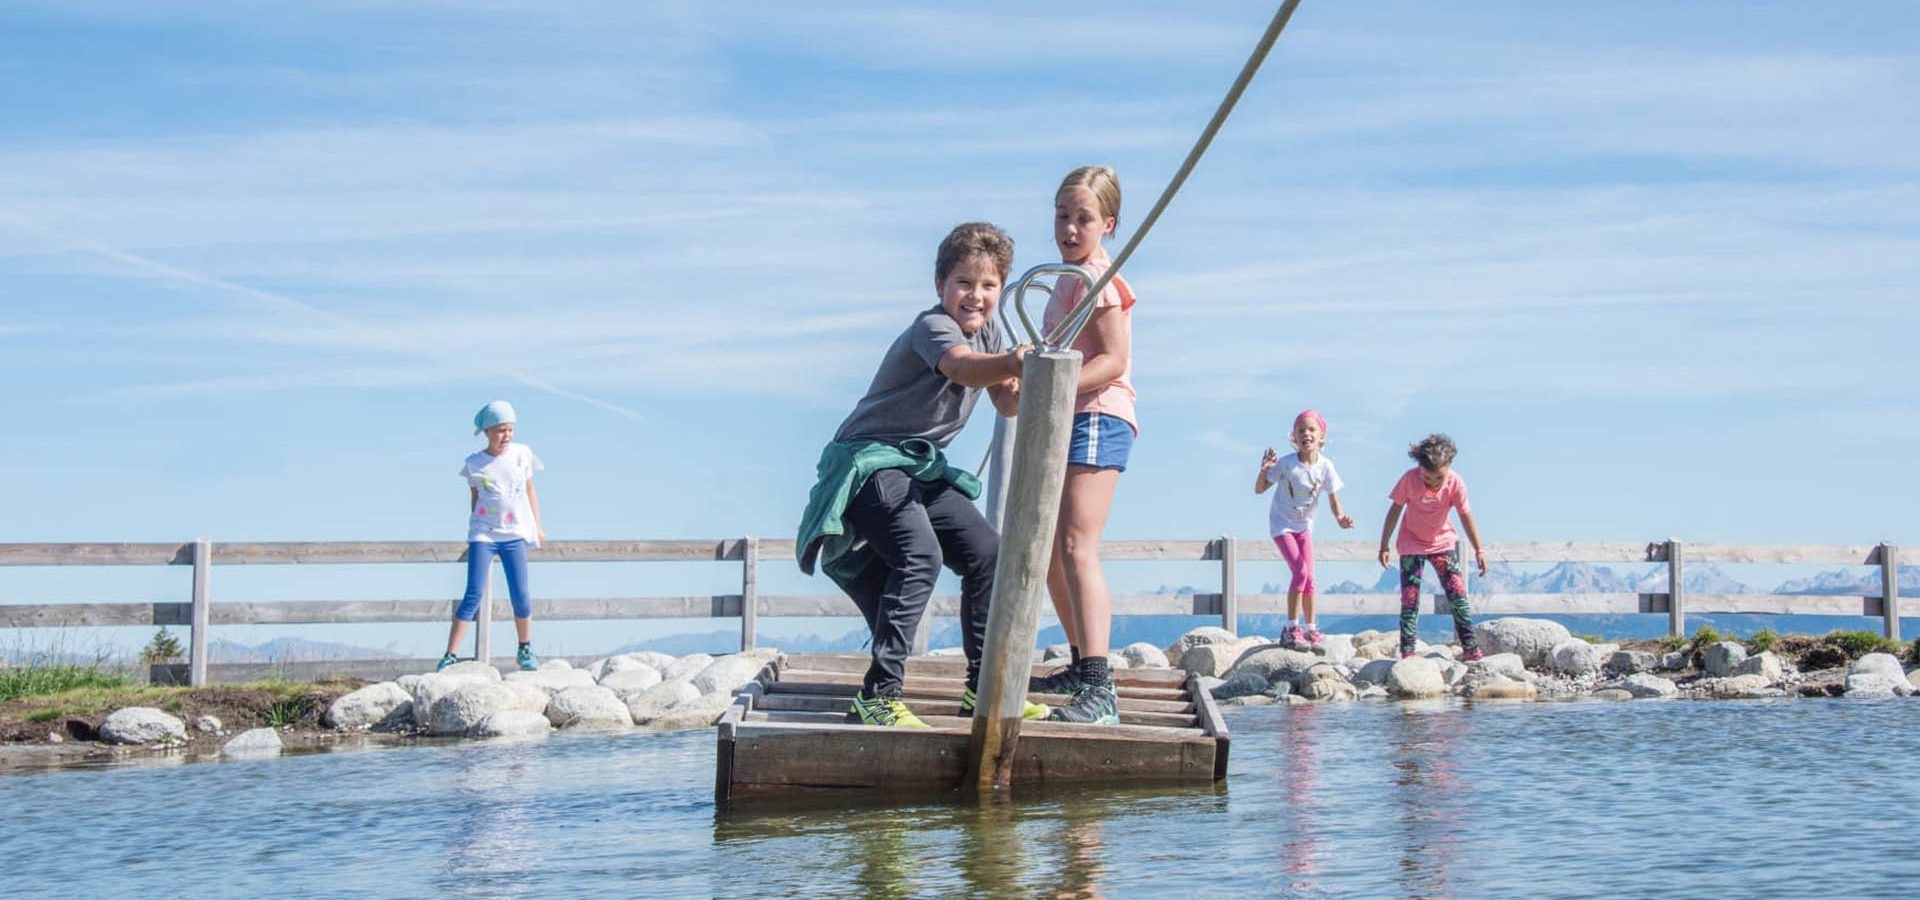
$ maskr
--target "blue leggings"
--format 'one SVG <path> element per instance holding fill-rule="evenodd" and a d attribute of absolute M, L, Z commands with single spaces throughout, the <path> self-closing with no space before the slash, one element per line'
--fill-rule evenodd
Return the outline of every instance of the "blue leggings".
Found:
<path fill-rule="evenodd" d="M 484 587 L 489 577 L 492 559 L 496 555 L 500 558 L 507 580 L 512 607 L 516 618 L 530 618 L 531 614 L 526 571 L 527 562 L 525 541 L 520 539 L 505 541 L 472 541 L 468 542 L 467 581 L 465 595 L 455 613 L 457 619 L 473 622 L 476 618 Z"/>

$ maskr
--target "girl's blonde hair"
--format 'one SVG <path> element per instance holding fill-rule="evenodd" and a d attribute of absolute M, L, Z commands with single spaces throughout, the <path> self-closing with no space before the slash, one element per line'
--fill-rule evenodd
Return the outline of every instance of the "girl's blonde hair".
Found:
<path fill-rule="evenodd" d="M 1056 203 L 1066 190 L 1076 187 L 1084 187 L 1093 193 L 1103 215 L 1114 219 L 1117 230 L 1121 204 L 1121 190 L 1115 170 L 1111 166 L 1099 165 L 1077 167 L 1065 177 L 1056 191 Z"/>

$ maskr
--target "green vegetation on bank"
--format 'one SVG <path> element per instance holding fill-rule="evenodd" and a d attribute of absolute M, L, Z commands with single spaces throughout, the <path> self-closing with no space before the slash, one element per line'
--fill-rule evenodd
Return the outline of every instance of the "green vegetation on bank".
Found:
<path fill-rule="evenodd" d="M 96 667 L 65 664 L 0 669 L 0 702 L 16 700 L 21 698 L 53 695 L 81 689 L 122 689 L 133 685 L 133 680 L 124 674 L 109 671 Z"/>

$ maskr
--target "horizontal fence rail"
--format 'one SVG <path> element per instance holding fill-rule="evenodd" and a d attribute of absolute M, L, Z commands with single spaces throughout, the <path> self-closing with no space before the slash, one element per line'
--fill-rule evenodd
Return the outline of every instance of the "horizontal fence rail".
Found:
<path fill-rule="evenodd" d="M 1685 613 L 1736 613 L 1880 617 L 1885 635 L 1898 640 L 1900 616 L 1920 616 L 1920 600 L 1897 597 L 1898 549 L 1893 545 L 1692 544 L 1673 539 L 1651 542 L 1508 542 L 1483 545 L 1490 563 L 1666 563 L 1668 591 L 1645 593 L 1475 593 L 1476 615 L 1666 614 L 1671 634 L 1684 634 Z M 183 543 L 0 543 L 0 566 L 186 566 L 193 572 L 191 601 L 0 604 L 0 625 L 9 628 L 124 626 L 189 626 L 191 634 L 187 679 L 196 686 L 206 683 L 209 633 L 214 626 L 445 622 L 451 617 L 451 600 L 214 601 L 209 583 L 215 566 L 419 563 L 464 563 L 465 542 L 213 542 L 202 539 Z M 771 595 L 758 592 L 760 559 L 786 565 L 794 558 L 795 541 L 747 537 L 710 540 L 550 541 L 528 554 L 534 562 L 721 562 L 741 565 L 741 593 L 676 596 L 554 598 L 533 601 L 533 617 L 548 620 L 732 618 L 741 620 L 741 648 L 753 647 L 758 617 L 858 617 L 854 604 L 842 595 Z M 1222 627 L 1235 632 L 1240 615 L 1285 613 L 1285 596 L 1237 590 L 1239 564 L 1282 560 L 1272 541 L 1225 537 L 1208 540 L 1118 540 L 1102 543 L 1102 558 L 1109 561 L 1216 562 L 1220 567 L 1220 591 L 1191 593 L 1115 594 L 1114 615 L 1178 615 L 1220 617 Z M 1879 595 L 1694 594 L 1683 590 L 1686 562 L 1878 566 L 1881 574 Z M 1390 615 L 1399 612 L 1398 593 L 1318 594 L 1315 611 L 1331 615 Z M 1370 562 L 1377 559 L 1378 545 L 1369 541 L 1325 541 L 1314 547 L 1317 562 Z M 475 655 L 488 659 L 485 627 L 490 618 L 511 616 L 509 604 L 489 598 L 482 606 Z M 927 608 L 930 615 L 957 616 L 959 598 L 938 595 Z M 1430 611 L 1445 614 L 1445 599 L 1435 595 Z"/>

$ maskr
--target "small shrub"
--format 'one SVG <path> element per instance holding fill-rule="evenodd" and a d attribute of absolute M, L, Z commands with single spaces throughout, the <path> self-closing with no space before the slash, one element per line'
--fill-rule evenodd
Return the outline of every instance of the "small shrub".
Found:
<path fill-rule="evenodd" d="M 1681 650 L 1687 643 L 1686 638 L 1680 635 L 1675 635 L 1669 634 L 1659 638 L 1657 642 L 1663 652 L 1675 652 Z"/>
<path fill-rule="evenodd" d="M 1704 650 L 1710 645 L 1727 639 L 1731 636 L 1722 634 L 1710 625 L 1700 625 L 1685 648 L 1690 665 L 1697 668 L 1704 667 Z"/>
<path fill-rule="evenodd" d="M 1920 639 L 1915 639 L 1908 647 L 1904 655 L 1903 660 L 1909 668 L 1913 668 L 1920 667 Z"/>
<path fill-rule="evenodd" d="M 1825 636 L 1825 640 L 1842 651 L 1850 662 L 1870 653 L 1880 652 L 1897 654 L 1903 649 L 1900 643 L 1870 631 L 1858 630 L 1854 631 L 1834 631 Z"/>
<path fill-rule="evenodd" d="M 1747 640 L 1747 648 L 1751 654 L 1756 654 L 1769 651 L 1777 641 L 1780 636 L 1770 627 L 1756 633 Z"/>

